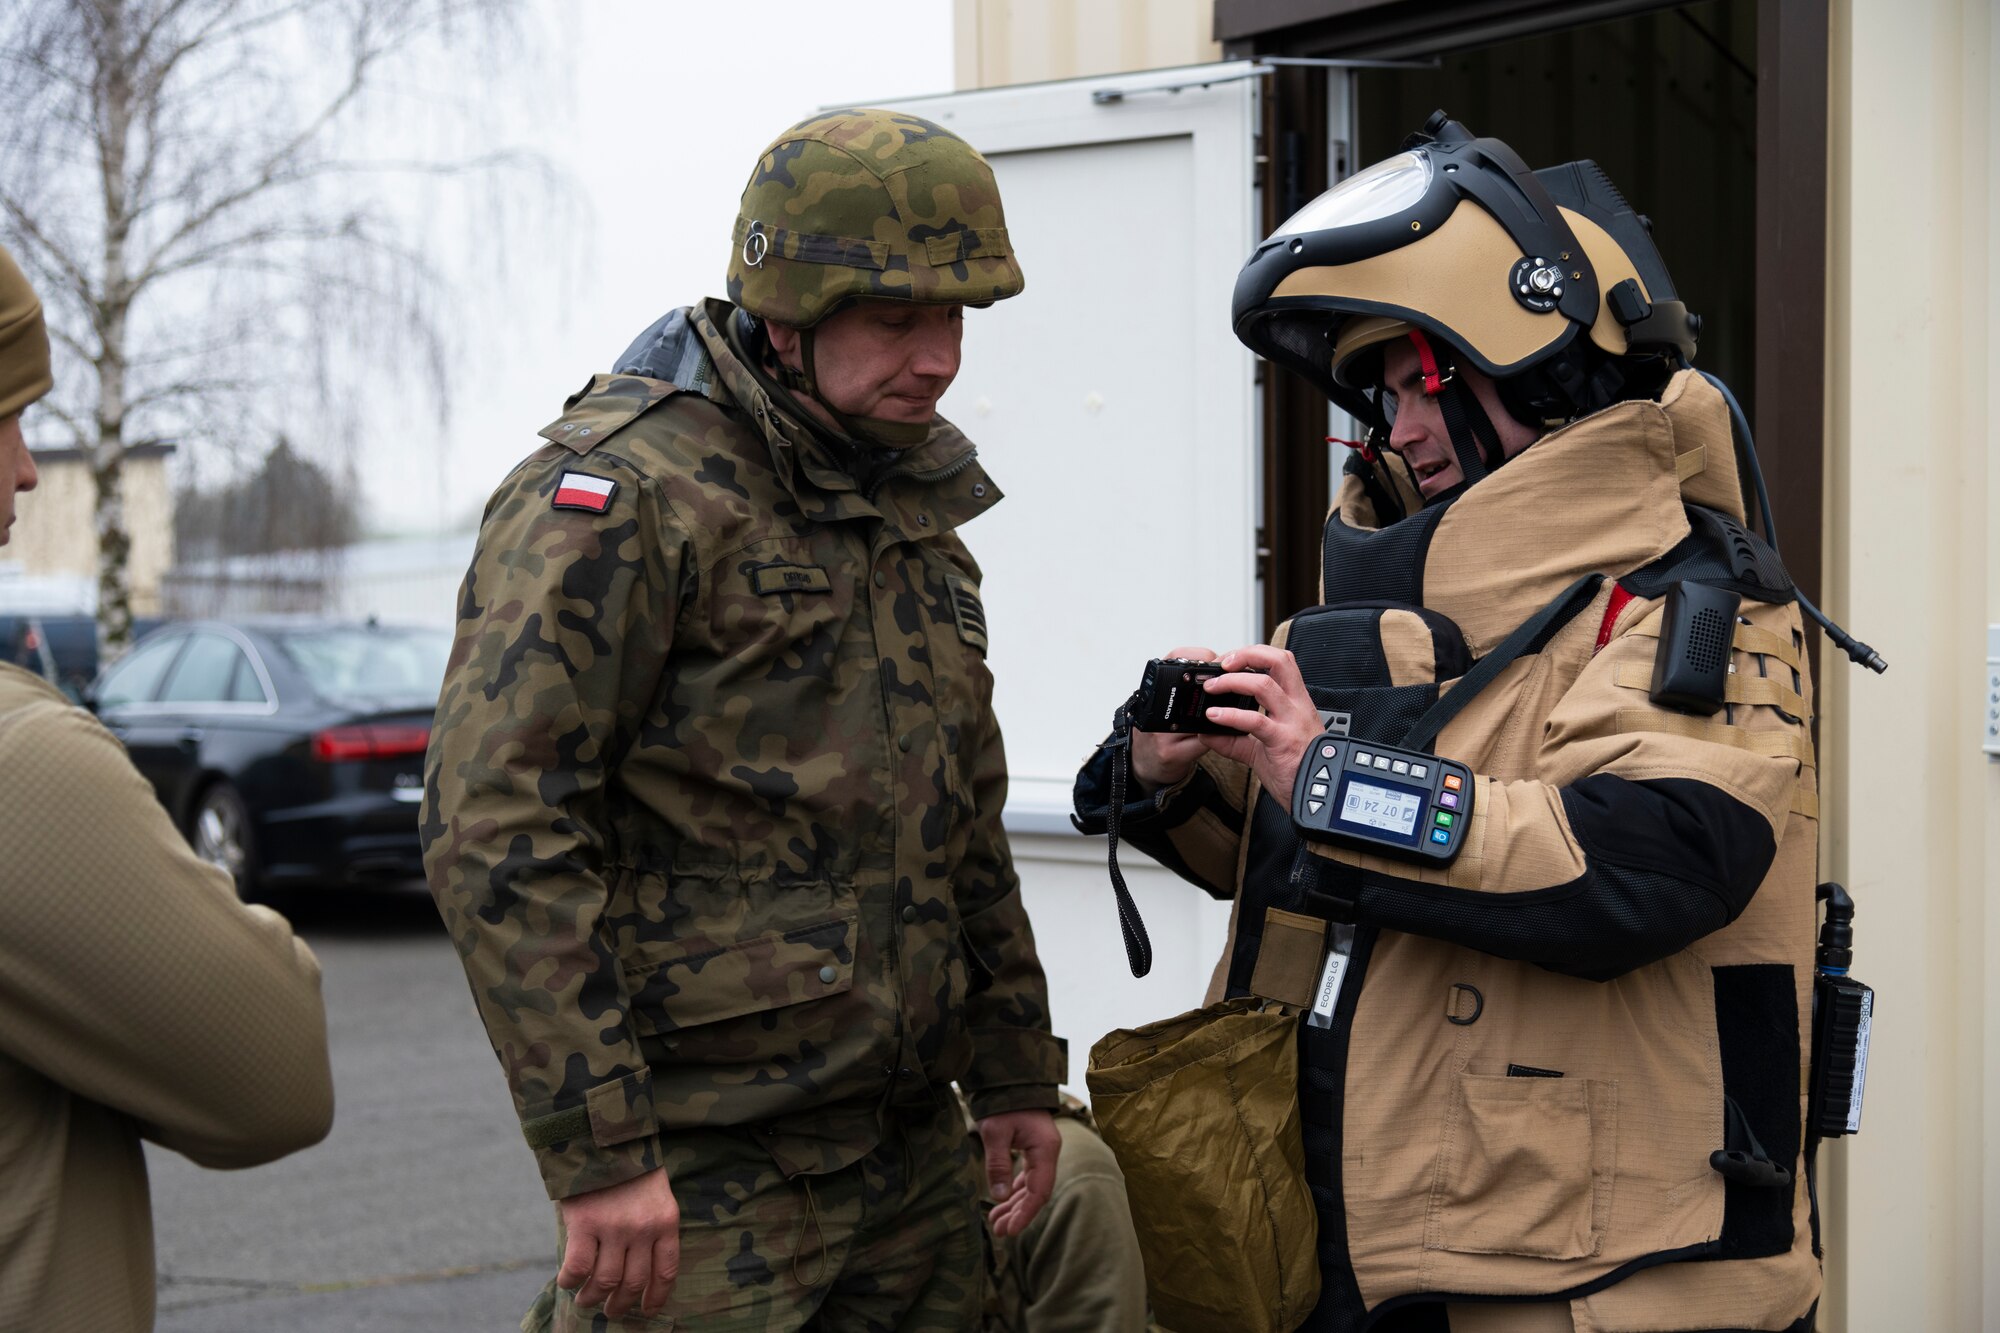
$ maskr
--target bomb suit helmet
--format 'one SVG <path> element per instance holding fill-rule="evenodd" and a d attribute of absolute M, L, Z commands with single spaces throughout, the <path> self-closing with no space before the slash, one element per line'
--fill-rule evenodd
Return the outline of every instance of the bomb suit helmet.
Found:
<path fill-rule="evenodd" d="M 756 317 L 807 330 L 852 299 L 872 298 L 935 304 L 984 306 L 1020 293 L 1025 281 L 1009 240 L 997 184 L 986 160 L 964 140 L 930 120 L 880 109 L 841 109 L 812 117 L 783 132 L 764 150 L 743 191 L 728 268 L 729 299 Z"/>
<path fill-rule="evenodd" d="M 1508 413 L 1532 425 L 1549 428 L 1629 397 L 1655 396 L 1671 371 L 1692 360 L 1700 322 L 1681 302 L 1648 229 L 1597 164 L 1584 159 L 1535 172 L 1498 139 L 1478 138 L 1440 111 L 1395 155 L 1339 183 L 1288 219 L 1255 251 L 1240 273 L 1232 301 L 1235 332 L 1253 351 L 1302 375 L 1365 425 L 1384 425 L 1376 399 L 1383 344 L 1416 331 L 1443 357 L 1460 358 L 1496 381 Z"/>

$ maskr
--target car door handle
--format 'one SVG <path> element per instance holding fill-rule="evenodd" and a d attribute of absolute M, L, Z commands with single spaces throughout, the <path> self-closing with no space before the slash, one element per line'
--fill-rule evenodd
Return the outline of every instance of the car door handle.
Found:
<path fill-rule="evenodd" d="M 191 727 L 182 729 L 179 735 L 177 743 L 180 748 L 187 750 L 192 750 L 197 747 L 203 738 L 203 730 Z"/>

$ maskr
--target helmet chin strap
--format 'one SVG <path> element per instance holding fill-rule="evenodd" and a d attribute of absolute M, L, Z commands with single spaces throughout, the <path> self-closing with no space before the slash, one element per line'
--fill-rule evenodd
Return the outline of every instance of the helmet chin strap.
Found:
<path fill-rule="evenodd" d="M 894 450 L 908 449 L 922 443 L 929 437 L 931 422 L 905 422 L 879 418 L 850 416 L 837 408 L 817 390 L 814 357 L 815 328 L 809 327 L 799 330 L 802 371 L 780 366 L 788 387 L 808 395 L 827 413 L 850 439 L 858 443 Z"/>
<path fill-rule="evenodd" d="M 1475 394 L 1450 362 L 1440 360 L 1423 332 L 1414 329 L 1408 335 L 1419 357 L 1425 395 L 1437 399 L 1463 476 L 1460 484 L 1432 499 L 1429 504 L 1453 497 L 1499 468 L 1507 459 L 1493 424 Z"/>

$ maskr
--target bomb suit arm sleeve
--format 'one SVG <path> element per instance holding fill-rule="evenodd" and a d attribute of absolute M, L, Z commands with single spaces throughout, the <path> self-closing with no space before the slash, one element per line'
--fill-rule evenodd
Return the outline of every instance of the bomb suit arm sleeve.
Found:
<path fill-rule="evenodd" d="M 1218 899 L 1233 897 L 1240 839 L 1248 801 L 1250 769 L 1212 752 L 1203 755 L 1185 779 L 1149 794 L 1142 791 L 1130 768 L 1130 748 L 1113 734 L 1087 757 L 1073 784 L 1074 824 L 1083 834 L 1100 835 L 1108 832 L 1114 773 L 1123 768 L 1125 799 L 1121 814 L 1120 837 L 1174 873 Z"/>
<path fill-rule="evenodd" d="M 1648 603 L 1638 603 L 1619 619 L 1628 629 L 1590 660 L 1550 716 L 1541 747 L 1540 781 L 1500 781 L 1479 775 L 1463 850 L 1450 866 L 1430 869 L 1321 842 L 1307 844 L 1323 859 L 1322 887 L 1360 922 L 1438 938 L 1583 978 L 1606 980 L 1673 954 L 1736 919 L 1763 882 L 1795 812 L 1815 818 L 1813 754 L 1809 736 L 1810 683 L 1804 676 L 1796 607 L 1745 603 L 1741 614 L 1770 653 L 1734 651 L 1728 705 L 1711 717 L 1688 716 L 1652 705 L 1649 694 L 1656 640 L 1629 628 L 1648 619 Z M 1564 634 L 1587 633 L 1597 619 L 1586 613 Z"/>
<path fill-rule="evenodd" d="M 0 729 L 0 770 L 9 776 L 9 809 L 0 840 L 8 880 L 0 899 L 0 1050 L 75 1095 L 128 1115 L 145 1137 L 209 1167 L 244 1167 L 267 1162 L 320 1141 L 331 1126 L 333 1099 L 319 967 L 312 953 L 275 911 L 240 903 L 229 875 L 197 858 L 121 745 L 99 722 L 51 694 L 50 698 L 11 712 Z"/>
<path fill-rule="evenodd" d="M 999 726 L 992 708 L 992 678 L 982 662 L 977 669 L 978 723 L 969 764 L 971 823 L 967 849 L 953 884 L 969 958 L 965 1016 L 973 1050 L 970 1069 L 962 1081 L 975 1118 L 1017 1110 L 1057 1108 L 1057 1087 L 1067 1074 L 1066 1045 L 1052 1033 L 1046 979 L 1023 902 L 1001 814 L 1007 791 L 1006 759 Z"/>
<path fill-rule="evenodd" d="M 520 465 L 491 500 L 459 599 L 457 629 L 428 753 L 422 831 L 427 880 L 458 952 L 549 1196 L 558 1199 L 624 1182 L 660 1165 L 650 1074 L 630 1025 L 617 954 L 605 924 L 609 884 L 606 784 L 658 692 L 686 568 L 684 530 L 647 478 L 602 445 L 581 462 L 588 473 L 617 483 L 604 513 L 557 505 L 556 484 L 578 459 L 552 445 Z"/>

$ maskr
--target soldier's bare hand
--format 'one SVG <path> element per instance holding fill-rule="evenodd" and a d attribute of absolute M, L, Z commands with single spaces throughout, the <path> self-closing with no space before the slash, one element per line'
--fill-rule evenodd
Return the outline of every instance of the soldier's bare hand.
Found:
<path fill-rule="evenodd" d="M 1205 749 L 1198 735 L 1133 731 L 1131 756 L 1132 772 L 1143 792 L 1148 793 L 1174 785 L 1190 773 Z M 1212 649 L 1196 646 L 1185 646 L 1169 650 L 1163 657 L 1203 661 L 1216 660 L 1216 654 Z"/>
<path fill-rule="evenodd" d="M 1237 693 L 1250 696 L 1261 706 L 1262 712 L 1213 707 L 1208 710 L 1211 720 L 1235 730 L 1239 735 L 1204 735 L 1199 738 L 1206 747 L 1252 768 L 1262 784 L 1281 804 L 1289 806 L 1297 771 L 1307 748 L 1323 730 L 1320 714 L 1305 685 L 1293 653 L 1266 645 L 1253 645 L 1233 651 L 1221 659 L 1228 673 L 1211 679 L 1204 687 L 1211 693 Z"/>
<path fill-rule="evenodd" d="M 575 1293 L 576 1305 L 587 1310 L 601 1305 L 610 1318 L 621 1318 L 636 1307 L 647 1317 L 656 1316 L 664 1307 L 678 1273 L 680 1213 L 665 1169 L 658 1169 L 623 1183 L 561 1200 L 559 1206 L 567 1240 L 556 1284 Z"/>
<path fill-rule="evenodd" d="M 978 1128 L 984 1147 L 988 1184 L 997 1203 L 988 1220 L 996 1237 L 1015 1236 L 1025 1229 L 1051 1197 L 1062 1139 L 1050 1111 L 1027 1110 L 998 1114 L 978 1121 Z M 1018 1172 L 1013 1159 L 1017 1152 L 1021 1160 Z"/>

